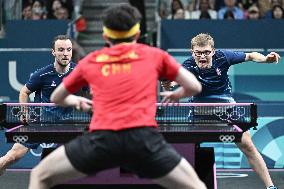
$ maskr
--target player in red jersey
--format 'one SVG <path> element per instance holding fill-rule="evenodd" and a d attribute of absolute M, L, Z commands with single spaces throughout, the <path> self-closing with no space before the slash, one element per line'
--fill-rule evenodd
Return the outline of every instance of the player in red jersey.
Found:
<path fill-rule="evenodd" d="M 86 112 L 93 107 L 93 115 L 89 129 L 89 134 L 77 138 L 56 150 L 40 162 L 31 172 L 29 189 L 46 189 L 60 182 L 93 174 L 103 170 L 119 166 L 132 172 L 143 178 L 150 178 L 155 182 L 167 188 L 189 189 L 206 189 L 205 185 L 198 177 L 191 165 L 167 143 L 156 128 L 157 124 L 155 120 L 157 92 L 157 79 L 162 78 L 177 81 L 182 86 L 174 92 L 170 91 L 163 93 L 163 102 L 171 102 L 183 97 L 198 94 L 201 90 L 201 86 L 195 77 L 183 68 L 170 56 L 160 49 L 136 43 L 140 33 L 139 24 L 141 17 L 137 9 L 127 4 L 120 4 L 106 10 L 103 17 L 104 29 L 103 37 L 111 47 L 91 53 L 79 62 L 75 69 L 52 94 L 51 101 L 62 106 L 73 106 Z M 94 93 L 92 101 L 71 94 L 88 84 Z"/>

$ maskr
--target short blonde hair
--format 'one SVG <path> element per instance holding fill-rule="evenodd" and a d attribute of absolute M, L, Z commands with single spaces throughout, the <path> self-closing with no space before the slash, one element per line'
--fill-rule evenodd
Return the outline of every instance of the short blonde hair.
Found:
<path fill-rule="evenodd" d="M 214 48 L 214 40 L 209 34 L 201 33 L 199 34 L 193 38 L 192 37 L 191 44 L 191 45 L 192 50 L 194 46 L 198 46 L 203 47 L 209 45 L 213 48 Z"/>

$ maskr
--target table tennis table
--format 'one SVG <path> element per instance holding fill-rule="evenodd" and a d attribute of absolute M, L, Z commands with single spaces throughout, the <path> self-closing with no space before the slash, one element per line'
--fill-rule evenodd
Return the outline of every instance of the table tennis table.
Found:
<path fill-rule="evenodd" d="M 206 184 L 208 188 L 216 189 L 217 188 L 214 152 L 213 148 L 201 148 L 199 144 L 203 142 L 236 142 L 240 141 L 243 132 L 251 128 L 256 128 L 257 124 L 257 112 L 256 105 L 251 103 L 181 103 L 177 105 L 164 105 L 157 102 L 157 108 L 156 119 L 159 125 L 158 130 L 162 133 L 166 140 L 174 146 L 195 168 L 200 177 Z M 91 118 L 91 114 L 77 111 L 73 109 L 70 114 L 69 118 L 58 119 L 58 116 L 52 116 L 46 112 L 50 109 L 56 106 L 50 103 L 46 104 L 40 103 L 7 103 L 0 105 L 0 124 L 7 129 L 5 135 L 8 143 L 65 143 L 88 132 L 88 124 Z M 88 184 L 103 185 L 107 186 L 112 185 L 131 185 L 152 184 L 149 180 L 143 179 L 139 179 L 126 173 L 119 168 L 100 173 L 93 177 L 71 182 L 74 184 Z M 26 122 L 21 121 L 23 114 L 28 118 Z"/>

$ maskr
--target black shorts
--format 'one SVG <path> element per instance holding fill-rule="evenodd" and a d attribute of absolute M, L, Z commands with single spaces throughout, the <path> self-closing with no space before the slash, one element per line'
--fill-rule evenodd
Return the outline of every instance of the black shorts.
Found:
<path fill-rule="evenodd" d="M 92 132 L 77 138 L 65 145 L 66 153 L 68 158 L 73 166 L 79 171 L 89 175 L 95 174 L 100 171 L 103 170 L 116 167 L 120 167 L 124 169 L 132 172 L 143 178 L 158 178 L 163 176 L 170 172 L 180 161 L 181 157 L 165 140 L 158 130 L 152 127 L 140 127 L 118 131 L 109 131 L 105 130 Z"/>

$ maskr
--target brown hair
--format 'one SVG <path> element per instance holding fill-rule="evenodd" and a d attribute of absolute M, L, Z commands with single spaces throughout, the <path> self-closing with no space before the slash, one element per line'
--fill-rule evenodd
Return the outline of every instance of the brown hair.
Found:
<path fill-rule="evenodd" d="M 71 38 L 66 35 L 58 35 L 55 37 L 54 38 L 52 42 L 52 49 L 56 48 L 55 47 L 55 42 L 58 40 L 70 40 L 72 42 Z"/>

